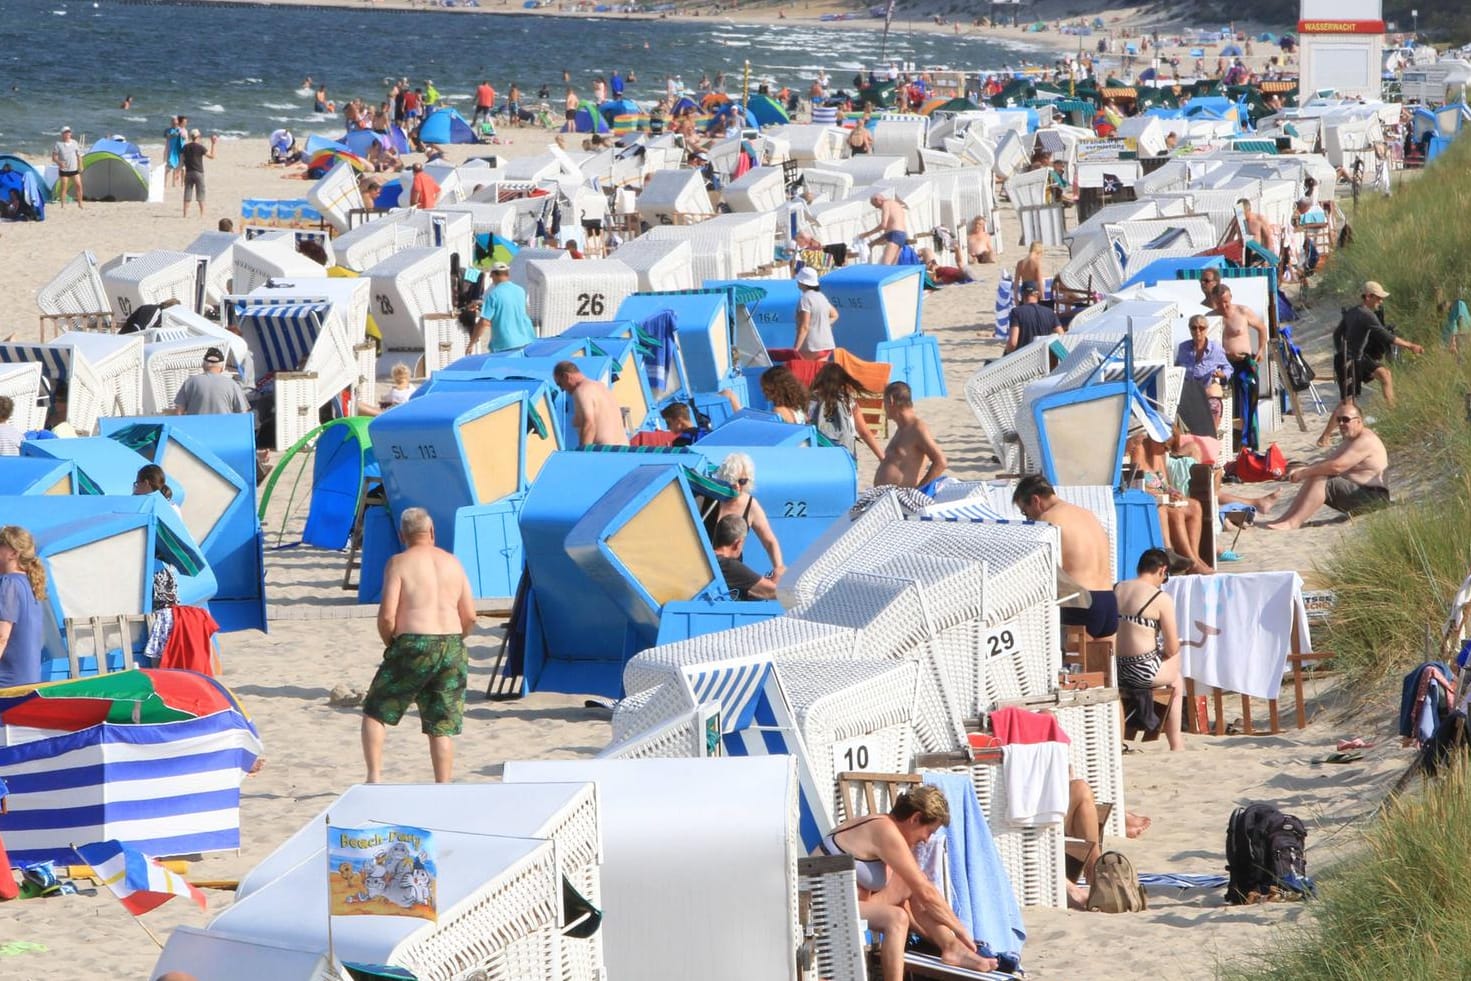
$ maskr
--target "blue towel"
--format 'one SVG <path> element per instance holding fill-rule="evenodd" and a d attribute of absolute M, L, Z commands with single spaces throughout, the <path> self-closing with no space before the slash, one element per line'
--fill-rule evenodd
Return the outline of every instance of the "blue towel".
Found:
<path fill-rule="evenodd" d="M 966 775 L 928 770 L 922 774 L 924 781 L 940 788 L 947 798 L 952 820 L 946 831 L 949 844 L 948 869 L 954 893 L 953 901 L 957 917 L 969 927 L 974 938 L 988 944 L 993 950 L 1019 952 L 1026 938 L 1025 926 L 1008 877 L 1003 867 L 989 828 L 970 781 Z"/>

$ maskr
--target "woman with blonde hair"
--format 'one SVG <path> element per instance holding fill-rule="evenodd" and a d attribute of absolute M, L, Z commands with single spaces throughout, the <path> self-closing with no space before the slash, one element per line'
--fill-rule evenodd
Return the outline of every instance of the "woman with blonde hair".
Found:
<path fill-rule="evenodd" d="M 43 624 L 40 602 L 46 598 L 46 572 L 36 552 L 34 539 L 28 531 L 18 526 L 8 525 L 0 529 L 0 689 L 40 683 Z"/>
<path fill-rule="evenodd" d="M 731 486 L 737 492 L 733 498 L 723 501 L 702 500 L 702 519 L 711 543 L 715 538 L 715 529 L 720 519 L 728 515 L 741 516 L 766 551 L 772 563 L 772 571 L 768 577 L 774 582 L 778 581 L 785 570 L 780 544 L 772 531 L 766 514 L 761 504 L 754 497 L 755 463 L 747 453 L 729 453 L 719 466 L 715 474 L 716 479 Z"/>
<path fill-rule="evenodd" d="M 939 947 L 944 963 L 984 972 L 995 970 L 997 961 L 979 955 L 974 939 L 952 910 L 944 894 L 924 874 L 915 855 L 915 848 L 951 822 L 948 803 L 942 792 L 934 785 L 922 784 L 898 796 L 887 814 L 859 817 L 843 823 L 822 839 L 813 854 L 848 855 L 854 859 L 860 914 L 873 932 L 881 934 L 880 959 L 883 981 L 902 981 L 904 974 L 904 951 L 911 928 Z"/>

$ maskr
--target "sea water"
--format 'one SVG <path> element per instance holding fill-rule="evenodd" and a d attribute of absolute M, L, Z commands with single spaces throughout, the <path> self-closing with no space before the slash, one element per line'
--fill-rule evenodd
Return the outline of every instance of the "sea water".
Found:
<path fill-rule="evenodd" d="M 557 118 L 565 97 L 564 68 L 581 96 L 590 99 L 592 79 L 615 70 L 638 75 L 625 94 L 638 101 L 658 99 L 671 73 L 693 90 L 702 74 L 726 73 L 728 89 L 737 90 L 748 58 L 753 78 L 767 76 L 805 95 L 820 66 L 830 71 L 832 87 L 850 87 L 855 70 L 880 67 L 881 31 L 829 27 L 796 19 L 756 27 L 723 17 L 677 22 L 604 16 L 583 18 L 438 11 L 113 2 L 105 0 L 5 0 L 6 35 L 14 42 L 0 47 L 0 152 L 45 152 L 66 124 L 84 145 L 116 133 L 138 143 L 159 143 L 172 115 L 183 112 L 200 131 L 228 137 L 262 136 L 282 126 L 297 133 L 341 134 L 341 117 L 315 113 L 304 79 L 327 85 L 329 98 L 340 104 L 356 96 L 375 106 L 386 95 L 386 79 L 406 76 L 417 86 L 432 78 L 443 98 L 470 114 L 475 86 L 488 77 L 502 102 L 512 80 L 518 83 L 528 103 L 545 84 Z M 896 19 L 884 48 L 887 60 L 976 71 L 1021 65 L 1024 54 L 993 39 L 911 31 Z M 131 94 L 132 108 L 119 108 Z"/>

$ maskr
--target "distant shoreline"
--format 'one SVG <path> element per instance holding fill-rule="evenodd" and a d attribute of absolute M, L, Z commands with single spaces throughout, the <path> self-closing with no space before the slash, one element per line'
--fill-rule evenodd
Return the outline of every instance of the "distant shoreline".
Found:
<path fill-rule="evenodd" d="M 415 13 L 572 18 L 596 20 L 659 21 L 688 24 L 717 23 L 741 26 L 767 26 L 778 23 L 846 30 L 882 31 L 882 19 L 864 15 L 832 0 L 817 0 L 802 5 L 801 10 L 780 18 L 776 10 L 744 11 L 738 9 L 698 14 L 683 11 L 666 13 L 576 10 L 563 10 L 547 6 L 527 9 L 508 1 L 501 5 L 438 7 L 406 0 L 100 0 L 122 6 L 165 6 L 267 8 L 285 7 L 321 10 L 371 11 L 408 14 Z M 975 27 L 963 22 L 957 35 L 954 21 L 940 26 L 929 19 L 911 20 L 896 21 L 893 30 L 983 39 L 1029 53 L 1066 52 L 1077 48 L 1077 37 L 1051 31 L 1031 32 L 1019 27 Z M 836 14 L 854 15 L 841 20 L 822 20 L 822 16 Z M 1131 18 L 1119 18 L 1114 27 L 1128 26 Z"/>

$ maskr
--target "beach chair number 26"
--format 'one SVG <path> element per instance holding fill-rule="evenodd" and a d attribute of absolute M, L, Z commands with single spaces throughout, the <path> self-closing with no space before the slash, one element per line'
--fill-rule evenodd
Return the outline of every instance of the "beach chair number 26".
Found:
<path fill-rule="evenodd" d="M 600 316 L 604 313 L 606 306 L 606 300 L 603 293 L 580 293 L 577 297 L 576 316 Z"/>

